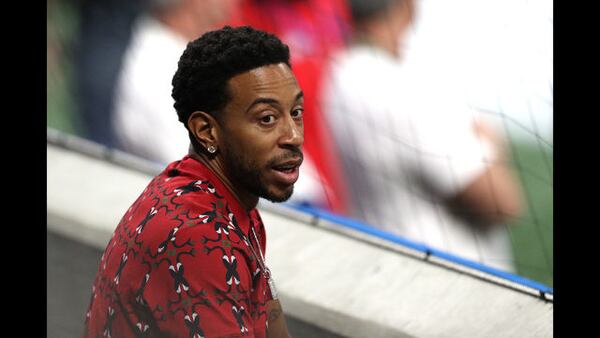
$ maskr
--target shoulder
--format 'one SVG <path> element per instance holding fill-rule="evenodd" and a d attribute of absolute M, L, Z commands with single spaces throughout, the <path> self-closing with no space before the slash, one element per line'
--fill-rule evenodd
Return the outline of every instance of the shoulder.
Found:
<path fill-rule="evenodd" d="M 192 225 L 205 224 L 213 220 L 217 215 L 225 213 L 227 202 L 224 196 L 220 194 L 211 182 L 200 178 L 194 179 L 184 176 L 170 176 L 170 173 L 176 173 L 168 168 L 164 172 L 154 178 L 123 217 L 122 223 L 131 223 L 130 227 L 137 227 L 142 223 L 147 229 L 156 228 L 160 233 L 175 228 L 181 229 Z M 152 226 L 156 222 L 156 227 Z"/>
<path fill-rule="evenodd" d="M 124 56 L 121 73 L 125 83 L 137 83 L 143 86 L 143 88 L 162 88 L 167 85 L 170 86 L 170 79 L 166 84 L 155 80 L 160 79 L 169 79 L 177 68 L 177 62 L 187 43 L 159 22 L 151 17 L 147 16 L 143 16 L 137 20 L 132 34 L 131 39 Z M 149 98 L 155 100 L 153 96 Z"/>
<path fill-rule="evenodd" d="M 372 48 L 360 47 L 354 47 L 336 55 L 332 60 L 329 66 L 328 78 L 326 87 L 327 93 L 324 99 L 343 103 L 350 106 L 362 105 L 359 110 L 365 108 L 362 106 L 370 107 L 375 104 L 387 107 L 391 103 L 395 102 L 395 98 L 405 93 L 407 86 L 403 69 L 398 63 L 393 61 L 390 57 Z M 365 102 L 370 103 L 365 106 Z"/>
<path fill-rule="evenodd" d="M 150 183 L 136 204 L 143 200 L 141 207 L 132 207 L 135 211 L 135 217 L 140 219 L 149 212 L 154 212 L 155 216 L 152 221 L 154 224 L 156 218 L 160 224 L 157 228 L 158 232 L 162 233 L 176 227 L 179 232 L 189 229 L 194 233 L 217 230 L 222 224 L 232 222 L 235 226 L 239 221 L 246 225 L 247 219 L 237 219 L 245 217 L 244 213 L 240 214 L 238 205 L 223 185 L 216 181 L 214 176 L 199 164 L 188 158 L 184 158 L 180 161 L 173 162 L 159 175 Z"/>

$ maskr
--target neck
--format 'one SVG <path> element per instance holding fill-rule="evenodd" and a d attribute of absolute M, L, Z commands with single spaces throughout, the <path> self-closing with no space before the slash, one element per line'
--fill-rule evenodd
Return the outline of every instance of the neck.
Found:
<path fill-rule="evenodd" d="M 202 163 L 208 167 L 221 181 L 229 190 L 246 211 L 249 211 L 257 207 L 259 197 L 241 189 L 236 189 L 234 183 L 226 176 L 222 158 L 220 154 L 210 158 L 204 154 L 198 154 L 190 145 L 189 153 L 190 157 Z"/>

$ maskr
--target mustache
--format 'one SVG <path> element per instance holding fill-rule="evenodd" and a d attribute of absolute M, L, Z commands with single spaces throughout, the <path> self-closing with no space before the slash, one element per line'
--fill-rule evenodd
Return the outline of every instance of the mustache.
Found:
<path fill-rule="evenodd" d="M 302 150 L 299 148 L 289 148 L 285 153 L 277 156 L 268 161 L 268 165 L 269 167 L 274 166 L 280 163 L 285 162 L 289 160 L 295 160 L 300 159 L 298 160 L 303 161 L 304 158 Z"/>

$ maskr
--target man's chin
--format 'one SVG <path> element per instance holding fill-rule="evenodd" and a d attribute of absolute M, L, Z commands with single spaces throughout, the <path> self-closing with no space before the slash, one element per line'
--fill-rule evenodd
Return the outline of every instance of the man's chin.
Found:
<path fill-rule="evenodd" d="M 260 196 L 263 198 L 275 203 L 280 203 L 289 200 L 293 193 L 293 185 L 289 188 L 284 190 L 276 191 L 271 191 L 273 190 L 268 191 Z"/>

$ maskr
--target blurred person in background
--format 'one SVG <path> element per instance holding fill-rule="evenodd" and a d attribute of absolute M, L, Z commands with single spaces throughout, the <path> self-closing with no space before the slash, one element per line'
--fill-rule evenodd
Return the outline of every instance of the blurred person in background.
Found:
<path fill-rule="evenodd" d="M 78 10 L 78 37 L 75 42 L 75 81 L 74 92 L 72 96 L 76 101 L 78 116 L 82 121 L 82 136 L 109 147 L 115 147 L 116 143 L 111 124 L 112 107 L 115 91 L 115 87 L 122 64 L 124 54 L 131 38 L 133 23 L 138 15 L 142 12 L 145 4 L 144 0 L 131 0 L 127 1 L 111 0 L 84 0 L 74 2 Z"/>
<path fill-rule="evenodd" d="M 134 24 L 130 42 L 125 53 L 117 83 L 112 110 L 111 123 L 118 147 L 125 151 L 161 164 L 165 164 L 177 159 L 187 152 L 189 141 L 186 135 L 180 132 L 181 124 L 171 116 L 174 112 L 173 101 L 170 95 L 172 75 L 177 68 L 177 61 L 188 42 L 205 32 L 218 27 L 230 19 L 236 0 L 148 0 L 145 12 L 140 15 Z"/>
<path fill-rule="evenodd" d="M 171 83 L 175 109 L 169 118 L 183 122 L 179 130 L 192 144 L 187 155 L 171 163 L 153 179 L 121 219 L 102 256 L 94 283 L 85 325 L 85 337 L 140 337 L 290 337 L 271 274 L 265 263 L 266 231 L 256 206 L 260 197 L 282 203 L 292 195 L 302 161 L 303 127 L 303 94 L 291 69 L 289 48 L 273 35 L 247 27 L 226 28 L 208 32 L 188 44 L 180 58 Z"/>
<path fill-rule="evenodd" d="M 341 156 L 350 194 L 349 209 L 352 216 L 389 232 L 449 253 L 507 271 L 515 271 L 507 223 L 522 213 L 522 195 L 520 185 L 507 163 L 506 143 L 492 127 L 477 119 L 468 106 L 453 92 L 451 79 L 447 82 L 425 69 L 412 68 L 404 64 L 408 44 L 412 28 L 417 15 L 417 0 L 349 0 L 354 26 L 353 42 L 348 49 L 339 53 L 332 59 L 322 97 L 323 109 Z"/>

